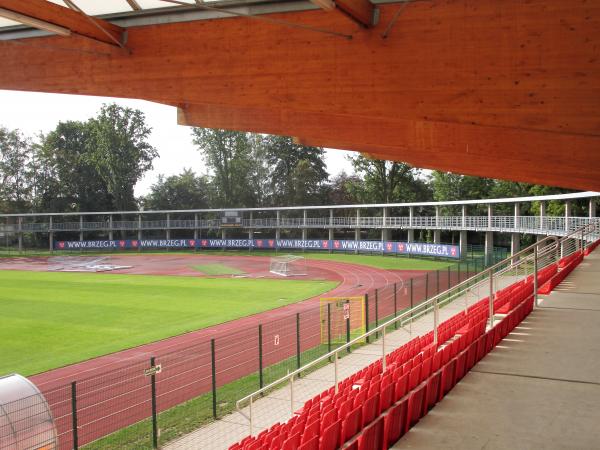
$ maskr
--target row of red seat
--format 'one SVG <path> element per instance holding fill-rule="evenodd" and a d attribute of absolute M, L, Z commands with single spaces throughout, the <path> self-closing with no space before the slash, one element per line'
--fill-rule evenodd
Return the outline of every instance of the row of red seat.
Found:
<path fill-rule="evenodd" d="M 587 256 L 593 251 L 600 245 L 600 239 L 599 239 L 587 246 L 584 252 L 584 255 Z"/>
<path fill-rule="evenodd" d="M 399 439 L 408 429 L 419 421 L 437 402 L 443 398 L 466 373 L 475 364 L 493 348 L 517 325 L 529 314 L 533 307 L 533 297 L 529 297 L 517 306 L 492 329 L 474 339 L 471 343 L 453 357 L 437 371 L 432 371 L 429 377 L 418 385 L 374 420 L 371 424 L 366 426 L 359 434 L 343 445 L 341 449 L 358 450 L 385 450 Z"/>
<path fill-rule="evenodd" d="M 486 304 L 479 302 L 466 312 L 461 312 L 438 326 L 439 342 L 448 341 L 447 345 L 437 347 L 433 342 L 433 332 L 415 338 L 386 356 L 386 370 L 382 373 L 382 361 L 378 360 L 339 383 L 337 393 L 331 388 L 307 401 L 287 423 L 274 425 L 255 437 L 248 437 L 238 444 L 232 445 L 231 450 L 296 450 L 334 450 L 349 440 L 376 418 L 430 377 L 432 373 L 436 373 L 451 360 L 484 333 L 487 316 Z M 455 377 L 460 379 L 465 373 L 459 370 Z M 439 398 L 431 393 L 430 403 Z"/>
<path fill-rule="evenodd" d="M 568 256 L 563 258 L 556 264 L 550 265 L 556 267 L 556 271 L 543 283 L 542 283 L 538 289 L 538 294 L 548 295 L 557 285 L 561 283 L 564 279 L 583 259 L 584 253 L 580 250 L 579 250 Z M 559 267 L 561 270 L 557 271 Z"/>

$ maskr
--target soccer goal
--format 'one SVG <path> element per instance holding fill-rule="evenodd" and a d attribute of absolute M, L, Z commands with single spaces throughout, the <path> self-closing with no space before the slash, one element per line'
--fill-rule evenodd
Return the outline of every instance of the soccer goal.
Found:
<path fill-rule="evenodd" d="M 306 267 L 306 263 L 304 257 L 292 255 L 286 255 L 284 256 L 272 257 L 270 263 L 270 272 L 280 276 L 303 276 L 307 274 Z"/>

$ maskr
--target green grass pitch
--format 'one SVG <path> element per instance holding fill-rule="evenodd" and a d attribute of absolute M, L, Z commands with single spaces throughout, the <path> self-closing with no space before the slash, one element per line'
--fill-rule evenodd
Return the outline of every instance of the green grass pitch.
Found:
<path fill-rule="evenodd" d="M 195 278 L 190 277 L 36 272 L 21 271 L 0 271 L 0 340 L 2 347 L 0 362 L 0 375 L 13 372 L 28 375 L 220 323 L 278 307 L 318 295 L 335 287 L 337 282 L 295 280 Z"/>

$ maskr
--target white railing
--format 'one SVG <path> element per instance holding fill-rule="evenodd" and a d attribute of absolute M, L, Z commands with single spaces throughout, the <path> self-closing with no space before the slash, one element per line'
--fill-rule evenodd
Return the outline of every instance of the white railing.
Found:
<path fill-rule="evenodd" d="M 371 337 L 381 336 L 379 340 L 381 347 L 381 360 L 384 371 L 386 366 L 386 331 L 397 323 L 401 329 L 429 313 L 433 313 L 433 330 L 434 344 L 438 341 L 439 309 L 454 302 L 463 302 L 465 310 L 473 303 L 487 297 L 489 301 L 489 327 L 494 327 L 494 293 L 501 288 L 533 275 L 534 306 L 538 305 L 538 285 L 537 275 L 539 270 L 556 262 L 563 257 L 585 248 L 587 242 L 591 242 L 600 238 L 600 223 L 594 222 L 578 229 L 561 238 L 550 236 L 543 239 L 476 275 L 402 313 L 382 324 L 355 338 L 281 378 L 236 401 L 236 411 L 247 419 L 250 435 L 254 434 L 255 422 L 254 402 L 263 396 L 279 387 L 289 385 L 290 401 L 289 415 L 295 412 L 294 397 L 294 383 L 301 374 L 315 369 L 327 361 L 333 361 L 334 369 L 333 391 L 337 392 L 340 381 L 338 366 L 338 362 L 352 347 L 365 342 Z"/>
<path fill-rule="evenodd" d="M 246 229 L 316 228 L 327 229 L 332 228 L 341 229 L 345 228 L 356 229 L 427 229 L 514 232 L 518 233 L 556 235 L 561 236 L 594 222 L 600 221 L 600 218 L 576 217 L 568 217 L 512 216 L 492 216 L 491 220 L 486 216 L 416 216 L 411 219 L 406 217 L 363 217 L 281 218 L 242 219 L 242 227 Z M 0 232 L 11 233 L 23 232 L 78 231 L 117 231 L 121 230 L 212 229 L 220 229 L 221 223 L 220 219 L 197 220 L 172 219 L 172 220 L 117 221 L 87 222 L 30 223 L 14 224 L 0 225 Z"/>

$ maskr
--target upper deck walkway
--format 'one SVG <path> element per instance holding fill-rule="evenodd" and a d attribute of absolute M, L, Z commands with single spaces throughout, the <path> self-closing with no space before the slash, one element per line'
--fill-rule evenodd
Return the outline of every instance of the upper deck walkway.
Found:
<path fill-rule="evenodd" d="M 600 440 L 600 358 L 600 298 L 600 249 L 587 257 L 550 296 L 540 297 L 540 305 L 491 352 L 470 371 L 452 391 L 395 445 L 394 449 L 556 449 L 587 449 L 598 448 Z"/>

